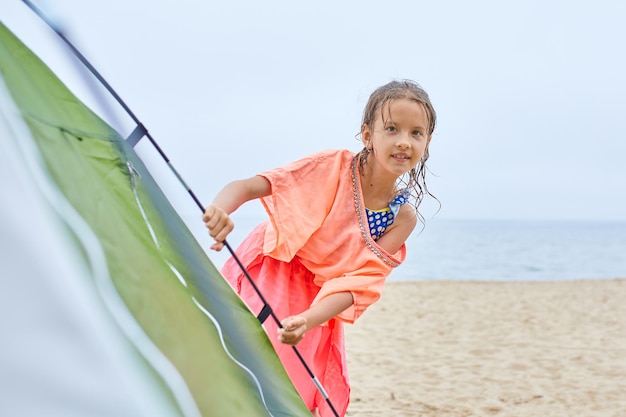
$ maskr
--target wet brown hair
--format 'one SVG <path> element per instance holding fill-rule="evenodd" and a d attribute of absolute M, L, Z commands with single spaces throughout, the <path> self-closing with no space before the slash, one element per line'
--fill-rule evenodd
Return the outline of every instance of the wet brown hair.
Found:
<path fill-rule="evenodd" d="M 392 101 L 398 99 L 407 99 L 422 105 L 428 118 L 428 137 L 431 138 L 436 126 L 436 113 L 429 97 L 425 90 L 416 82 L 409 80 L 394 80 L 376 89 L 370 96 L 364 110 L 361 126 L 367 126 L 372 132 L 377 117 L 385 106 L 389 106 Z M 412 196 L 412 202 L 420 221 L 425 222 L 418 209 L 425 195 L 429 195 L 438 201 L 430 192 L 427 187 L 425 178 L 426 172 L 426 162 L 429 157 L 429 145 L 427 145 L 423 156 L 419 163 L 408 172 L 399 178 L 396 184 L 397 191 L 407 188 Z M 359 164 L 362 172 L 367 162 L 369 151 L 365 146 L 357 155 Z"/>

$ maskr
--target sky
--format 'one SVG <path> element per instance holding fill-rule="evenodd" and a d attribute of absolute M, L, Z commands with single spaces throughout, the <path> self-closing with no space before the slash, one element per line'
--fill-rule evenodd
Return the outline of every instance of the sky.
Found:
<path fill-rule="evenodd" d="M 32 1 L 50 15 L 134 111 L 205 206 L 228 181 L 250 176 L 320 150 L 337 147 L 360 151 L 359 133 L 362 112 L 371 91 L 393 79 L 413 79 L 429 93 L 438 115 L 438 125 L 431 143 L 427 185 L 441 203 L 437 219 L 502 219 L 626 221 L 626 129 L 626 56 L 622 51 L 626 32 L 626 1 L 577 1 L 366 1 L 189 1 L 109 0 L 103 3 L 74 0 Z M 83 73 L 47 26 L 20 0 L 3 0 L 0 5 L 1 20 L 65 82 L 71 90 L 126 136 L 134 126 L 114 102 L 104 105 L 91 91 Z M 198 210 L 181 191 L 175 191 L 167 170 L 145 140 L 136 149 L 175 200 L 185 199 L 182 212 Z M 428 199 L 422 209 L 427 219 L 434 215 L 439 205 Z M 253 214 L 260 206 L 247 208 Z"/>

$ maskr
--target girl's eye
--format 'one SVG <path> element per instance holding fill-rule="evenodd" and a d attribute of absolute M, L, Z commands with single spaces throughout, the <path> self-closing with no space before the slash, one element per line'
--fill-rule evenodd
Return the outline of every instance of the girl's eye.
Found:
<path fill-rule="evenodd" d="M 421 136 L 421 132 L 419 131 L 414 131 L 411 133 L 415 136 Z"/>
<path fill-rule="evenodd" d="M 396 130 L 395 126 L 389 126 L 385 128 L 387 129 L 386 130 L 390 132 L 395 132 Z"/>

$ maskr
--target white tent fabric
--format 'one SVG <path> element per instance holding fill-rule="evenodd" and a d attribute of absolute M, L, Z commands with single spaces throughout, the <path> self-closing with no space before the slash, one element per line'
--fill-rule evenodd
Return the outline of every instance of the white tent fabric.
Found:
<path fill-rule="evenodd" d="M 181 415 L 170 396 L 117 326 L 104 305 L 93 283 L 93 266 L 87 260 L 84 249 L 68 226 L 68 218 L 76 215 L 70 211 L 63 212 L 62 196 L 51 184 L 32 144 L 32 138 L 0 78 L 0 189 L 3 193 L 0 208 L 0 351 L 0 416 L 45 416 L 49 417 L 88 416 L 174 416 Z"/>

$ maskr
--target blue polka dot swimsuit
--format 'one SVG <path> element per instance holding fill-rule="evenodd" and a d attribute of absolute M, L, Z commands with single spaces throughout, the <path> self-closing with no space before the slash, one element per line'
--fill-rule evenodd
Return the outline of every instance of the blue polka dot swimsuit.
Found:
<path fill-rule="evenodd" d="M 380 210 L 375 210 L 365 209 L 368 221 L 369 228 L 372 238 L 376 241 L 383 235 L 388 226 L 393 224 L 401 205 L 405 204 L 409 198 L 409 190 L 404 189 L 390 202 L 388 207 Z"/>

